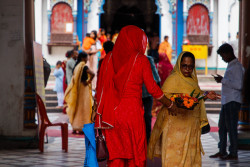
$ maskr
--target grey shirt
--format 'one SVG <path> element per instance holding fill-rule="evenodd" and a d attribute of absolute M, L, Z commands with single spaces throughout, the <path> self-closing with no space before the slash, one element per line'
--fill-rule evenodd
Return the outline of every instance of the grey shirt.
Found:
<path fill-rule="evenodd" d="M 66 68 L 66 74 L 67 84 L 69 85 L 70 84 L 73 73 L 73 71 L 72 71 L 75 65 L 76 61 L 72 58 L 71 58 L 67 61 Z"/>
<path fill-rule="evenodd" d="M 244 68 L 240 62 L 239 63 L 238 59 L 235 59 L 230 62 L 229 62 L 223 79 L 222 80 L 222 84 L 221 101 L 222 105 L 223 105 L 232 101 L 238 102 L 241 103 L 242 101 L 241 93 L 242 89 L 244 72 Z"/>

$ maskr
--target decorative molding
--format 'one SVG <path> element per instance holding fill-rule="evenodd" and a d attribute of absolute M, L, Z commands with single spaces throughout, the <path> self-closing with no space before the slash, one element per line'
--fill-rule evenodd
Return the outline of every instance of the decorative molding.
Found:
<path fill-rule="evenodd" d="M 189 10 L 193 5 L 200 4 L 204 5 L 208 10 L 209 12 L 210 10 L 210 0 L 187 0 L 187 9 Z"/>
<path fill-rule="evenodd" d="M 160 1 L 161 0 L 155 0 L 155 3 L 157 7 L 156 14 L 162 15 L 162 5 Z"/>
<path fill-rule="evenodd" d="M 169 6 L 169 13 L 174 14 L 175 13 L 177 8 L 176 5 L 176 0 L 168 0 Z"/>
<path fill-rule="evenodd" d="M 105 0 L 97 0 L 98 2 L 98 15 L 100 15 L 104 13 L 105 13 L 103 9 L 103 5 L 105 4 Z"/>
<path fill-rule="evenodd" d="M 84 0 L 84 15 L 90 13 L 91 9 L 92 0 Z"/>
<path fill-rule="evenodd" d="M 59 3 L 67 3 L 72 9 L 72 13 L 74 9 L 74 0 L 50 0 L 50 10 L 52 10 L 55 5 Z"/>

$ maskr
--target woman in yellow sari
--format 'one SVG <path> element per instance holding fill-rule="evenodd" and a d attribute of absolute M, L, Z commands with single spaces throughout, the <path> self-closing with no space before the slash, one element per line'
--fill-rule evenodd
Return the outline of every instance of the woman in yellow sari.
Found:
<path fill-rule="evenodd" d="M 204 100 L 201 100 L 197 106 L 192 110 L 187 110 L 179 108 L 176 116 L 170 115 L 166 107 L 162 108 L 157 117 L 157 120 L 151 134 L 150 140 L 148 148 L 148 156 L 151 160 L 155 157 L 162 157 L 162 167 L 197 167 L 201 166 L 201 152 L 204 154 L 202 147 L 200 138 L 201 134 L 201 128 L 208 124 L 208 121 L 204 104 Z M 196 73 L 195 66 L 195 59 L 193 54 L 189 52 L 182 52 L 179 56 L 176 64 L 173 70 L 171 75 L 167 78 L 163 85 L 162 89 L 165 95 L 169 98 L 174 94 L 190 94 L 195 88 L 194 96 L 198 95 L 200 92 L 201 96 L 204 92 L 200 90 Z M 204 98 L 216 99 L 216 94 L 213 92 L 209 92 Z"/>
<path fill-rule="evenodd" d="M 86 52 L 82 52 L 80 53 L 79 53 L 77 61 L 75 66 L 73 70 L 73 75 L 70 84 L 67 88 L 65 93 L 66 111 L 73 129 L 73 133 L 79 132 L 81 134 L 83 133 L 82 130 L 84 124 L 92 123 L 91 118 L 93 101 L 92 96 L 92 92 L 91 83 L 95 75 L 88 67 L 86 64 L 88 60 L 88 56 Z"/>

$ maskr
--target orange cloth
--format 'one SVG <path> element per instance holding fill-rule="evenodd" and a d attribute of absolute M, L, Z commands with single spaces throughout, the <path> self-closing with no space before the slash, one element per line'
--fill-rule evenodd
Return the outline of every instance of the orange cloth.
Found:
<path fill-rule="evenodd" d="M 115 43 L 118 36 L 118 33 L 115 33 L 112 37 L 112 42 Z"/>
<path fill-rule="evenodd" d="M 158 53 L 160 54 L 161 53 L 165 53 L 168 57 L 170 62 L 171 62 L 172 56 L 172 50 L 171 46 L 169 42 L 164 41 L 164 42 L 161 43 L 159 47 Z"/>
<path fill-rule="evenodd" d="M 99 39 L 101 43 L 102 47 L 101 51 L 100 49 L 101 53 L 101 59 L 105 57 L 106 54 L 104 48 L 103 49 L 103 45 L 107 40 L 107 39 L 106 35 L 101 35 L 101 37 Z"/>
<path fill-rule="evenodd" d="M 82 46 L 83 50 L 87 50 L 91 48 L 91 44 L 92 46 L 95 42 L 95 40 L 93 38 L 89 37 L 85 37 L 83 41 L 83 45 Z"/>

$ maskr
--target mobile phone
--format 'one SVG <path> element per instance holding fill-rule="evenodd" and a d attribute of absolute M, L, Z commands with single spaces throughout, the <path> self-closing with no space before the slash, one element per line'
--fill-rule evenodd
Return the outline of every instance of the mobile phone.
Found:
<path fill-rule="evenodd" d="M 210 74 L 214 77 L 219 77 L 214 75 L 218 75 L 216 74 Z"/>

